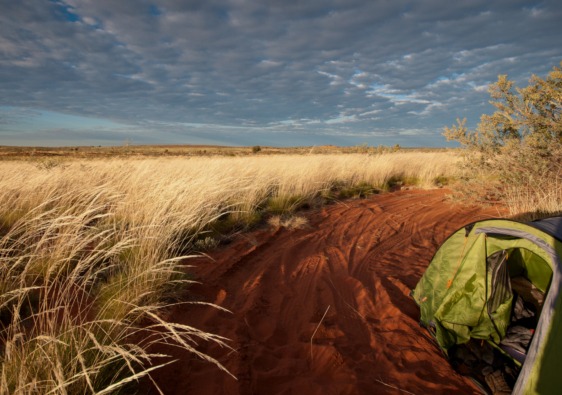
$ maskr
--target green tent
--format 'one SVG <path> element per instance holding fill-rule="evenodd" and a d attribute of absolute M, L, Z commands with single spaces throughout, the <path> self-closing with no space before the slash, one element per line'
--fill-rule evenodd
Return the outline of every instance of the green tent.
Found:
<path fill-rule="evenodd" d="M 439 248 L 412 294 L 421 311 L 420 323 L 432 332 L 441 348 L 447 353 L 459 345 L 466 344 L 473 339 L 481 339 L 513 359 L 521 367 L 512 390 L 516 394 L 549 394 L 562 392 L 562 298 L 560 294 L 562 282 L 562 217 L 554 217 L 525 224 L 508 220 L 497 219 L 480 221 L 463 227 L 450 236 Z M 528 330 L 530 340 L 519 354 L 507 345 L 516 323 L 516 309 L 523 306 L 536 314 L 535 327 Z M 532 313 L 520 313 L 524 318 Z"/>

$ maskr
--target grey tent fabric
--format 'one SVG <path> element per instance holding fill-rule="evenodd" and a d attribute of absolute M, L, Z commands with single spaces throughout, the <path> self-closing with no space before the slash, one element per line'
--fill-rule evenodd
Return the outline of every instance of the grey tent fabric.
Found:
<path fill-rule="evenodd" d="M 560 241 L 562 241 L 562 215 L 557 217 L 552 217 L 540 220 L 530 222 L 527 224 L 543 231 L 548 234 L 554 237 Z"/>

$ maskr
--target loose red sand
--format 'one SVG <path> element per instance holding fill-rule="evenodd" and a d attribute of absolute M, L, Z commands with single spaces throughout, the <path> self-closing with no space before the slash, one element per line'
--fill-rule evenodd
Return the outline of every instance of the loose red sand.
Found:
<path fill-rule="evenodd" d="M 308 214 L 309 226 L 301 230 L 269 229 L 240 236 L 230 245 L 212 254 L 212 259 L 198 259 L 194 273 L 202 285 L 194 287 L 190 293 L 201 300 L 215 303 L 230 310 L 230 314 L 207 307 L 190 305 L 177 307 L 172 314 L 172 320 L 228 337 L 235 352 L 203 343 L 200 348 L 222 362 L 239 380 L 234 379 L 207 362 L 200 361 L 187 353 L 173 352 L 179 361 L 154 373 L 153 377 L 165 394 L 415 394 L 442 393 L 471 394 L 480 392 L 471 382 L 454 371 L 426 331 L 418 325 L 419 310 L 409 294 L 419 280 L 436 250 L 448 235 L 468 222 L 498 216 L 497 209 L 455 204 L 448 201 L 443 190 L 413 190 L 378 195 L 368 199 L 339 203 Z"/>

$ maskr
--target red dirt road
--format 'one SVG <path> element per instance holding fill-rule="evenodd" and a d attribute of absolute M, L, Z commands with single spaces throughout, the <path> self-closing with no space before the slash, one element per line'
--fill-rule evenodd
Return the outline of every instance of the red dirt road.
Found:
<path fill-rule="evenodd" d="M 443 190 L 413 190 L 378 195 L 368 199 L 348 201 L 308 213 L 309 225 L 302 230 L 268 229 L 241 236 L 229 246 L 211 254 L 214 259 L 198 259 L 194 271 L 202 285 L 192 288 L 191 293 L 201 300 L 215 303 L 229 310 L 230 314 L 202 306 L 179 306 L 172 313 L 172 319 L 229 338 L 236 352 L 203 343 L 200 348 L 222 362 L 239 380 L 234 379 L 207 362 L 200 361 L 188 354 L 175 353 L 179 361 L 155 373 L 153 377 L 165 394 L 377 394 L 480 393 L 469 380 L 455 373 L 425 330 L 418 325 L 419 310 L 408 294 L 419 280 L 437 248 L 452 232 L 468 222 L 498 216 L 497 209 L 455 204 L 448 201 Z"/>

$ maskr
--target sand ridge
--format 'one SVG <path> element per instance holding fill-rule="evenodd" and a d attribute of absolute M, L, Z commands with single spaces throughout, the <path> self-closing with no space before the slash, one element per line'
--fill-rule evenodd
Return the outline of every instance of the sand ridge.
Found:
<path fill-rule="evenodd" d="M 444 190 L 410 190 L 379 195 L 366 199 L 342 202 L 308 213 L 309 225 L 303 229 L 264 229 L 237 237 L 233 243 L 195 262 L 194 275 L 203 284 L 191 288 L 190 293 L 201 300 L 215 303 L 229 310 L 232 314 L 215 310 L 205 306 L 178 306 L 172 313 L 172 320 L 228 337 L 235 352 L 211 344 L 200 347 L 225 365 L 239 380 L 234 379 L 207 362 L 200 361 L 190 355 L 172 351 L 180 361 L 155 373 L 154 377 L 165 394 L 371 394 L 480 393 L 471 381 L 455 373 L 427 332 L 418 325 L 419 310 L 408 294 L 417 283 L 435 252 L 448 235 L 466 223 L 498 216 L 498 209 L 456 204 L 448 201 Z"/>

